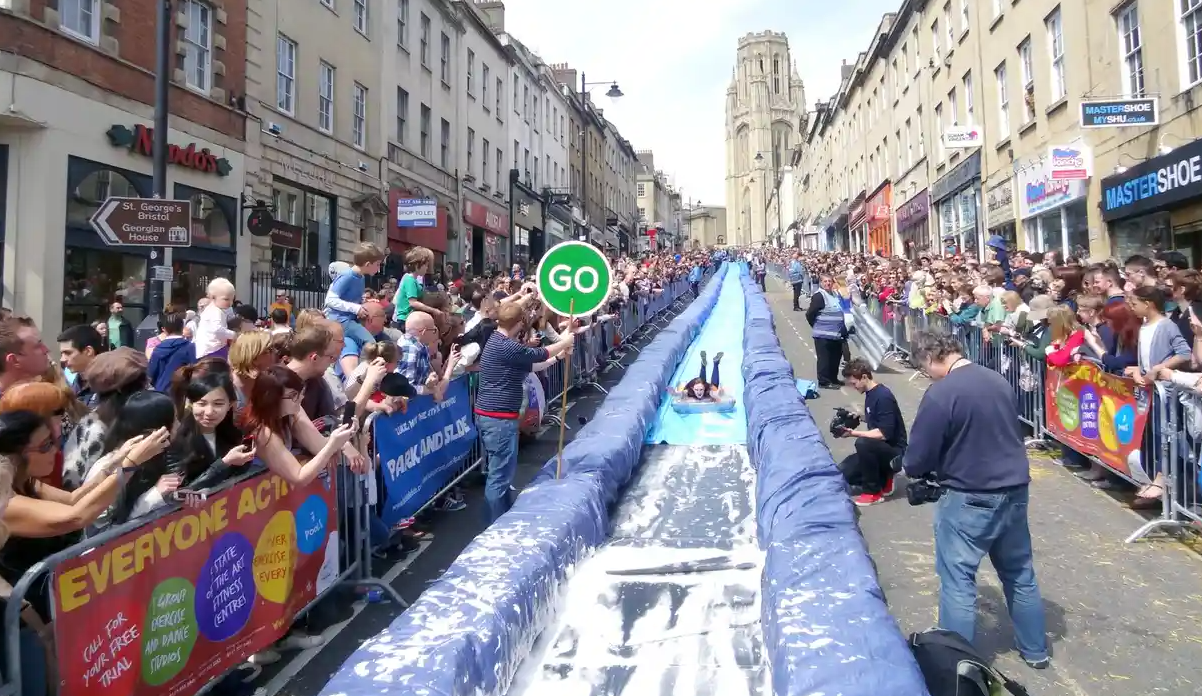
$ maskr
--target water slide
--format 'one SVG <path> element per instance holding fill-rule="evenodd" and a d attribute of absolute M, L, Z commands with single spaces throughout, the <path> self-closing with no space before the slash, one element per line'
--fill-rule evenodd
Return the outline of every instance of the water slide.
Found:
<path fill-rule="evenodd" d="M 768 695 L 927 696 L 919 671 L 886 607 L 842 481 L 779 347 L 767 302 L 741 265 L 726 263 L 693 301 L 647 346 L 564 453 L 561 479 L 552 459 L 506 515 L 477 538 L 438 581 L 384 631 L 358 648 L 326 685 L 321 696 L 578 696 Z M 702 349 L 710 358 L 722 351 L 722 385 L 738 400 L 732 413 L 679 414 L 664 404 L 666 389 L 698 375 Z"/>

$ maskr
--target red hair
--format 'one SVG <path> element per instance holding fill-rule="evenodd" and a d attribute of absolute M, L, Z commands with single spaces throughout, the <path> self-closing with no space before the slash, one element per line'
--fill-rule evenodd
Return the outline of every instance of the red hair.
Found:
<path fill-rule="evenodd" d="M 1109 301 L 1102 309 L 1101 316 L 1117 337 L 1118 348 L 1129 350 L 1136 348 L 1138 344 L 1139 329 L 1142 322 L 1134 313 L 1125 301 Z"/>
<path fill-rule="evenodd" d="M 247 398 L 247 406 L 243 415 L 243 431 L 256 437 L 263 428 L 280 436 L 286 425 L 282 409 L 285 393 L 290 390 L 299 393 L 304 389 L 304 381 L 293 371 L 285 367 L 276 365 L 260 372 L 254 381 Z"/>

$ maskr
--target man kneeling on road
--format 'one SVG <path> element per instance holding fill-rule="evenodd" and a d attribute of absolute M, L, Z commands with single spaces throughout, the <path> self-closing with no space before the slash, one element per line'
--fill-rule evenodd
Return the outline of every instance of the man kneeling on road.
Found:
<path fill-rule="evenodd" d="M 905 451 L 907 443 L 906 427 L 897 400 L 889 388 L 874 381 L 871 367 L 863 359 L 855 358 L 845 366 L 842 373 L 848 384 L 864 395 L 865 429 L 843 430 L 843 437 L 855 437 L 855 452 L 838 465 L 849 485 L 860 492 L 853 499 L 857 506 L 866 506 L 878 503 L 894 493 L 894 472 L 891 462 Z"/>

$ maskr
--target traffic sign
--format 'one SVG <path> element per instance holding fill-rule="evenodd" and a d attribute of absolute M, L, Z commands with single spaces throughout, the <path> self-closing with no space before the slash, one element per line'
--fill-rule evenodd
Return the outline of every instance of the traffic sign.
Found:
<path fill-rule="evenodd" d="M 583 315 L 590 314 L 601 308 L 609 294 L 613 275 L 609 262 L 602 252 L 590 244 L 576 241 L 565 241 L 549 249 L 542 258 L 538 266 L 535 277 L 544 304 L 561 316 Z"/>
<path fill-rule="evenodd" d="M 114 246 L 191 247 L 191 201 L 148 198 L 122 198 L 114 197 L 107 199 L 90 219 L 91 226 L 106 244 Z"/>

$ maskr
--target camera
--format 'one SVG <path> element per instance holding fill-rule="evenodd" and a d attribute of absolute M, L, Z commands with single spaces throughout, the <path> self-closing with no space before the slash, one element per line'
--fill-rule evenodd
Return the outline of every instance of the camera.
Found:
<path fill-rule="evenodd" d="M 906 491 L 907 499 L 910 505 L 915 506 L 937 502 L 943 494 L 944 490 L 942 486 L 932 477 L 928 476 L 920 479 L 911 480 L 908 485 Z"/>
<path fill-rule="evenodd" d="M 829 428 L 832 435 L 837 438 L 845 437 L 844 429 L 853 430 L 861 424 L 861 420 L 860 416 L 844 408 L 840 407 L 835 409 L 835 413 L 830 422 Z"/>

